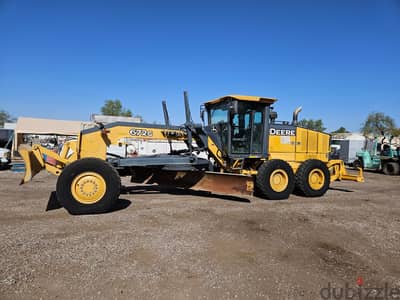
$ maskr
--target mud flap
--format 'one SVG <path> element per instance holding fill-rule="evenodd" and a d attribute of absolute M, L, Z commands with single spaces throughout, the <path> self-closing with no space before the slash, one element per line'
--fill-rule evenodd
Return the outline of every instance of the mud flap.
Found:
<path fill-rule="evenodd" d="M 30 146 L 24 144 L 19 147 L 18 151 L 22 158 L 23 158 L 25 165 L 25 172 L 24 177 L 21 181 L 21 185 L 27 182 L 28 182 L 38 173 L 44 168 L 44 160 L 40 153 L 35 153 Z"/>

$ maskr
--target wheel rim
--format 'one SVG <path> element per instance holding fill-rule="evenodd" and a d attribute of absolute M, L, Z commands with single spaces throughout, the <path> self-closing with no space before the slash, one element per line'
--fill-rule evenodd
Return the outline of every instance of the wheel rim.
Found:
<path fill-rule="evenodd" d="M 280 169 L 278 169 L 273 171 L 270 177 L 270 185 L 272 189 L 276 192 L 281 192 L 285 190 L 287 188 L 289 179 L 287 174 L 284 170 Z"/>
<path fill-rule="evenodd" d="M 71 192 L 74 198 L 79 202 L 83 204 L 92 204 L 97 202 L 101 200 L 105 194 L 106 190 L 106 183 L 103 177 L 97 173 L 93 172 L 86 172 L 82 173 L 75 177 L 71 185 Z"/>
<path fill-rule="evenodd" d="M 319 190 L 324 186 L 325 180 L 325 176 L 322 170 L 320 169 L 314 169 L 309 173 L 308 180 L 310 187 L 314 190 Z"/>

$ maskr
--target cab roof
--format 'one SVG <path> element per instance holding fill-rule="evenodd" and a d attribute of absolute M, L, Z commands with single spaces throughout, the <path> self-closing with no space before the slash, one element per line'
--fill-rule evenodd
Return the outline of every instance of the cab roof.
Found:
<path fill-rule="evenodd" d="M 257 102 L 261 103 L 272 104 L 278 100 L 274 98 L 261 97 L 257 96 L 239 95 L 227 95 L 206 102 L 205 105 L 216 104 L 222 102 L 226 100 L 231 99 L 242 101 Z"/>

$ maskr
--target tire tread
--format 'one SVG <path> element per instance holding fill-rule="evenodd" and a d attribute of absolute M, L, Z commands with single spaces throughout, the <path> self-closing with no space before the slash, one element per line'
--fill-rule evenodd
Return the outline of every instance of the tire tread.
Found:
<path fill-rule="evenodd" d="M 121 186 L 121 180 L 119 175 L 115 168 L 105 161 L 97 158 L 83 158 L 71 163 L 64 168 L 57 181 L 56 192 L 59 203 L 71 214 L 75 215 L 84 214 L 89 214 L 104 213 L 110 211 L 116 203 L 120 194 Z M 73 179 L 80 173 L 86 172 L 88 171 L 95 172 L 101 175 L 106 182 L 106 192 L 102 199 L 95 203 L 91 204 L 83 204 L 76 200 L 72 195 L 70 188 Z"/>
<path fill-rule="evenodd" d="M 308 197 L 319 197 L 325 194 L 329 188 L 330 180 L 330 174 L 326 164 L 319 160 L 315 159 L 311 159 L 303 162 L 298 169 L 295 175 L 296 193 L 303 196 Z M 317 168 L 322 170 L 325 176 L 325 182 L 323 186 L 320 190 L 315 190 L 310 187 L 308 182 L 308 178 L 310 171 Z"/>

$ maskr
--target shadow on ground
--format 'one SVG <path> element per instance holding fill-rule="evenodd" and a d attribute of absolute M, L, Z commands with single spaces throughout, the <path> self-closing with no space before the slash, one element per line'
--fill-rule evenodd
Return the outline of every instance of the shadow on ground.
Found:
<path fill-rule="evenodd" d="M 54 210 L 57 209 L 62 208 L 62 207 L 58 201 L 57 196 L 55 191 L 54 191 L 50 193 L 49 199 L 47 204 L 46 211 Z M 105 213 L 110 213 L 121 210 L 125 209 L 131 205 L 132 201 L 125 199 L 118 198 L 120 199 L 117 201 L 115 206 L 108 212 Z"/>
<path fill-rule="evenodd" d="M 142 185 L 138 186 L 123 186 L 121 189 L 121 194 L 139 194 L 144 193 L 148 194 L 153 193 L 162 193 L 174 195 L 188 195 L 205 197 L 238 202 L 248 203 L 252 202 L 248 199 L 236 196 L 228 195 L 214 194 L 210 192 L 202 191 L 198 191 L 187 189 L 183 189 L 167 187 L 151 185 Z"/>
<path fill-rule="evenodd" d="M 350 193 L 351 192 L 355 192 L 352 190 L 341 188 L 330 187 L 329 190 L 332 190 L 337 191 Z"/>

